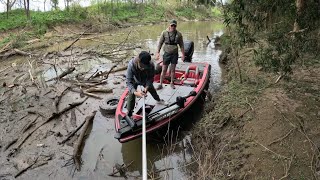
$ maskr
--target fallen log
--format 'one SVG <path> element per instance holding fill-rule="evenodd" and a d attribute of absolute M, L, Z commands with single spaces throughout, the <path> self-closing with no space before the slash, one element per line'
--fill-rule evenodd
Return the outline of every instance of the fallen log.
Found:
<path fill-rule="evenodd" d="M 64 108 L 64 109 L 57 113 L 53 113 L 48 119 L 39 125 L 33 130 L 23 138 L 15 149 L 16 150 L 20 149 L 20 148 L 25 141 L 38 129 L 45 124 L 56 118 L 60 117 L 61 115 L 75 107 L 80 105 L 84 103 L 88 98 L 85 98 L 83 101 L 77 102 L 70 104 L 69 105 L 69 106 Z"/>
<path fill-rule="evenodd" d="M 63 72 L 57 77 L 47 80 L 46 82 L 54 80 L 57 80 L 62 78 L 71 73 L 75 70 L 75 67 L 71 67 L 67 69 L 67 70 Z"/>
<path fill-rule="evenodd" d="M 81 90 L 75 89 L 71 89 L 71 91 L 76 92 L 81 94 L 79 95 L 83 94 L 84 95 L 98 99 L 102 99 L 102 98 L 94 94 Z"/>
<path fill-rule="evenodd" d="M 30 53 L 17 49 L 13 49 L 11 50 L 6 50 L 1 52 L 4 52 L 4 54 L 0 54 L 0 57 L 5 59 L 9 57 L 14 55 L 29 56 L 37 56 L 39 55 Z"/>
<path fill-rule="evenodd" d="M 86 89 L 85 92 L 91 93 L 92 92 L 97 92 L 108 93 L 112 93 L 113 91 L 113 89 L 107 88 L 88 88 L 90 89 Z"/>
<path fill-rule="evenodd" d="M 114 70 L 113 69 L 113 73 L 120 71 L 126 70 L 127 68 L 127 66 L 122 66 L 124 67 L 119 67 Z"/>
<path fill-rule="evenodd" d="M 74 145 L 73 157 L 75 165 L 77 170 L 80 171 L 81 161 L 80 163 L 81 153 L 81 146 L 84 139 L 84 137 L 89 126 L 92 123 L 96 113 L 96 111 L 93 111 L 91 115 L 85 118 L 85 123 L 81 133 L 77 141 Z"/>
<path fill-rule="evenodd" d="M 32 55 L 32 54 L 18 49 L 13 49 L 15 53 L 23 56 L 28 56 Z"/>

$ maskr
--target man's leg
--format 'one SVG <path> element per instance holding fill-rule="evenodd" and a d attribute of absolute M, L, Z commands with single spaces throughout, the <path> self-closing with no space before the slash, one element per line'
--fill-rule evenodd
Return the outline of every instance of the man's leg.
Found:
<path fill-rule="evenodd" d="M 152 96 L 156 101 L 160 101 L 160 98 L 154 87 L 155 86 L 152 86 L 148 88 L 148 90 Z"/>
<path fill-rule="evenodd" d="M 131 116 L 132 116 L 133 111 L 135 104 L 135 96 L 134 94 L 129 92 L 128 98 L 127 101 L 127 106 L 128 114 L 126 115 Z"/>
<path fill-rule="evenodd" d="M 171 82 L 170 84 L 171 88 L 175 89 L 174 83 L 175 75 L 176 64 L 178 63 L 178 53 L 174 54 L 172 54 L 171 57 L 171 61 L 170 72 Z"/>
<path fill-rule="evenodd" d="M 175 89 L 174 82 L 175 76 L 175 72 L 176 64 L 171 64 L 170 69 L 171 83 L 172 84 L 170 84 L 173 89 Z"/>
<path fill-rule="evenodd" d="M 168 67 L 168 65 L 164 65 L 163 63 L 162 71 L 160 77 L 160 84 L 157 88 L 158 90 L 163 88 L 162 87 L 163 80 L 166 74 Z"/>

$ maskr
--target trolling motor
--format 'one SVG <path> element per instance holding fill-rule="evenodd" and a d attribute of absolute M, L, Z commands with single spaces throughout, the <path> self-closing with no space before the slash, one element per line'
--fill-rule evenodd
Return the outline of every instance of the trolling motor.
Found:
<path fill-rule="evenodd" d="M 184 49 L 185 57 L 184 62 L 192 62 L 192 58 L 194 51 L 194 42 L 192 41 L 184 41 Z"/>

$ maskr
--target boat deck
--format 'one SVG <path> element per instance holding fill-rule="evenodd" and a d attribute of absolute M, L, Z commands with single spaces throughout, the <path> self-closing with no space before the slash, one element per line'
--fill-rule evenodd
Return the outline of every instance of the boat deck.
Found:
<path fill-rule="evenodd" d="M 161 100 L 162 98 L 165 102 L 165 104 L 158 104 L 153 98 L 151 94 L 149 92 L 145 100 L 146 104 L 146 110 L 148 106 L 153 107 L 151 111 L 147 112 L 148 114 L 159 110 L 160 109 L 164 108 L 167 105 L 176 102 L 176 97 L 181 96 L 185 96 L 189 94 L 193 89 L 194 91 L 194 87 L 190 87 L 186 86 L 175 85 L 176 88 L 174 89 L 171 88 L 169 84 L 163 84 L 163 88 L 159 90 L 157 90 L 157 92 L 160 97 Z M 143 103 L 143 99 L 141 98 L 136 98 L 136 103 L 133 114 L 141 114 L 142 110 Z M 126 106 L 126 102 L 124 107 L 123 105 L 123 112 L 127 112 Z M 154 83 L 154 86 L 157 87 L 159 83 Z"/>

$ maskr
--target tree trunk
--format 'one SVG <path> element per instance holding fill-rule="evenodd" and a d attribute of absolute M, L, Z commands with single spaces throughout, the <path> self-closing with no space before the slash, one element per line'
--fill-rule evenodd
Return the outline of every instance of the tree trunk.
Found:
<path fill-rule="evenodd" d="M 28 20 L 30 20 L 30 9 L 29 11 L 30 0 L 24 0 L 24 7 L 26 14 Z"/>
<path fill-rule="evenodd" d="M 6 3 L 7 7 L 7 20 L 9 16 L 9 0 L 7 0 L 7 5 Z"/>
<path fill-rule="evenodd" d="M 297 16 L 295 20 L 294 25 L 293 32 L 298 32 L 300 29 L 299 20 L 301 16 L 304 4 L 303 0 L 296 0 L 296 12 Z"/>

